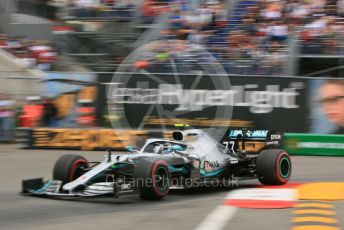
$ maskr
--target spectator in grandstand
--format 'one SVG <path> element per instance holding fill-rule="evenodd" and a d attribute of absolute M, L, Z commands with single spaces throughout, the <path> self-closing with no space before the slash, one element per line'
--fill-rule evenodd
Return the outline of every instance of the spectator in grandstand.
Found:
<path fill-rule="evenodd" d="M 27 50 L 22 50 L 24 51 L 19 51 L 15 53 L 15 55 L 19 60 L 25 68 L 35 68 L 37 66 L 37 62 L 35 58 L 32 58 Z"/>
<path fill-rule="evenodd" d="M 9 37 L 5 34 L 0 34 L 0 48 L 2 48 L 6 47 L 7 37 Z"/>
<path fill-rule="evenodd" d="M 141 10 L 143 18 L 144 23 L 149 23 L 153 22 L 155 18 L 161 14 L 161 13 L 169 11 L 172 8 L 170 8 L 168 3 L 158 1 L 154 0 L 145 0 L 141 8 Z"/>
<path fill-rule="evenodd" d="M 306 1 L 294 0 L 292 0 L 287 3 L 287 7 L 290 11 L 290 17 L 294 19 L 299 19 L 301 20 L 305 18 L 309 15 L 311 14 L 311 8 L 310 4 Z"/>
<path fill-rule="evenodd" d="M 5 142 L 12 142 L 14 139 L 15 119 L 14 101 L 9 100 L 4 96 L 3 96 L 0 101 L 0 141 Z"/>
<path fill-rule="evenodd" d="M 195 30 L 189 30 L 188 33 L 187 39 L 190 45 L 191 44 L 195 44 L 200 45 L 204 47 L 209 47 L 211 42 L 211 40 L 209 40 L 213 37 L 214 39 L 213 33 L 209 31 Z"/>
<path fill-rule="evenodd" d="M 51 70 L 52 66 L 52 64 L 56 59 L 56 54 L 53 49 L 48 43 L 47 41 L 36 41 L 30 46 L 28 48 L 31 53 L 31 56 L 37 60 L 37 67 L 43 71 L 47 71 Z"/>
<path fill-rule="evenodd" d="M 19 118 L 20 118 L 20 125 L 23 127 L 35 127 L 39 126 L 42 119 L 43 111 L 43 107 L 41 103 L 41 98 L 39 97 L 33 96 L 31 97 L 27 97 L 26 102 L 27 103 L 23 105 L 22 113 Z"/>
<path fill-rule="evenodd" d="M 286 53 L 287 52 L 283 51 L 283 48 L 279 42 L 275 41 L 273 41 L 269 46 L 268 52 L 266 56 L 267 65 L 269 66 L 269 70 L 268 74 L 275 75 L 279 75 L 283 74 L 283 67 L 285 62 L 286 64 Z"/>
<path fill-rule="evenodd" d="M 55 127 L 57 124 L 57 116 L 58 112 L 56 107 L 51 99 L 45 99 L 43 105 L 43 118 L 42 122 L 44 127 Z"/>
<path fill-rule="evenodd" d="M 56 61 L 57 54 L 52 47 L 47 41 L 31 41 L 26 39 L 22 37 L 11 36 L 7 35 L 0 35 L 0 47 L 9 53 L 17 57 L 24 67 L 30 68 L 34 68 L 36 67 L 44 71 L 48 71 L 52 69 L 52 65 Z"/>
<path fill-rule="evenodd" d="M 329 54 L 335 54 L 340 53 L 340 49 L 338 49 L 338 43 L 341 39 L 340 40 L 342 30 L 342 26 L 336 23 L 335 17 L 331 16 L 325 16 L 323 13 L 318 15 L 314 15 L 310 22 L 305 25 L 301 34 L 301 38 L 303 42 L 303 53 L 312 54 L 320 54 L 324 53 Z"/>
<path fill-rule="evenodd" d="M 331 122 L 335 124 L 339 127 L 333 134 L 344 134 L 344 79 L 339 79 L 337 80 L 328 80 L 322 84 L 319 90 L 319 100 L 321 104 L 324 113 Z"/>
<path fill-rule="evenodd" d="M 328 17 L 327 22 L 326 28 L 323 31 L 322 40 L 321 40 L 323 47 L 323 53 L 328 54 L 337 54 L 337 52 L 338 50 L 338 54 L 340 51 L 339 49 L 337 50 L 338 44 L 336 38 L 339 36 L 338 31 L 339 28 L 337 26 L 334 17 Z"/>
<path fill-rule="evenodd" d="M 344 18 L 344 0 L 338 0 L 337 3 L 337 8 L 338 16 Z"/>
<path fill-rule="evenodd" d="M 246 33 L 247 35 L 251 36 L 255 36 L 257 32 L 257 29 L 256 22 L 254 18 L 247 17 L 242 20 L 242 28 Z"/>
<path fill-rule="evenodd" d="M 77 116 L 76 121 L 79 126 L 84 127 L 95 127 L 96 125 L 96 108 L 93 101 L 89 100 L 80 100 L 78 101 L 79 105 L 77 109 Z"/>
<path fill-rule="evenodd" d="M 247 6 L 238 5 L 238 7 L 245 7 L 234 13 L 241 15 L 232 20 L 227 18 L 227 12 L 222 1 L 208 1 L 202 1 L 196 9 L 192 10 L 180 7 L 176 7 L 169 20 L 169 29 L 164 31 L 164 39 L 170 39 L 174 37 L 176 39 L 186 40 L 189 44 L 197 44 L 205 46 L 210 51 L 217 57 L 226 59 L 222 62 L 230 73 L 239 73 L 246 72 L 263 74 L 268 69 L 268 73 L 281 74 L 286 61 L 286 56 L 289 49 L 286 49 L 287 41 L 293 33 L 301 34 L 303 42 L 303 51 L 316 54 L 322 53 L 337 54 L 342 52 L 338 47 L 341 43 L 338 38 L 343 37 L 343 30 L 336 21 L 336 14 L 340 13 L 335 12 L 336 5 L 340 5 L 342 0 L 321 0 L 317 1 L 299 0 L 263 0 L 247 3 Z M 258 63 L 264 63 L 261 68 Z M 299 28 L 303 28 L 300 33 Z M 224 38 L 228 35 L 228 39 Z"/>
<path fill-rule="evenodd" d="M 80 17 L 84 17 L 88 18 L 93 17 L 97 17 L 97 6 L 98 8 L 100 3 L 99 0 L 73 0 L 72 3 L 74 7 L 72 11 L 73 16 Z"/>
<path fill-rule="evenodd" d="M 22 45 L 18 37 L 17 37 L 11 36 L 13 37 L 8 37 L 6 42 L 5 43 L 5 48 L 12 51 L 12 52 L 16 49 L 22 48 Z"/>
<path fill-rule="evenodd" d="M 283 5 L 281 1 L 262 1 L 261 17 L 268 20 L 274 20 L 282 18 L 282 15 Z"/>
<path fill-rule="evenodd" d="M 277 41 L 284 42 L 288 37 L 288 32 L 289 34 L 288 27 L 288 26 L 281 21 L 279 20 L 272 22 L 272 25 L 268 26 L 267 30 L 267 34 L 270 38 L 271 41 Z"/>
<path fill-rule="evenodd" d="M 170 29 L 176 31 L 176 33 L 179 33 L 179 30 L 183 29 L 186 26 L 180 10 L 176 10 L 173 14 L 169 19 Z"/>

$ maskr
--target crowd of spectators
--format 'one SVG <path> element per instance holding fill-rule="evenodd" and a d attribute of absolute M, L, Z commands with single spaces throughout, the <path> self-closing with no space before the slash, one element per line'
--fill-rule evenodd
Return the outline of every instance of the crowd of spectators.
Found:
<path fill-rule="evenodd" d="M 193 10 L 186 6 L 185 0 L 174 4 L 173 13 L 168 22 L 168 28 L 162 32 L 162 39 L 178 39 L 190 44 L 199 44 L 211 51 L 218 58 L 229 73 L 236 74 L 266 74 L 279 75 L 283 73 L 291 47 L 290 38 L 298 40 L 299 52 L 306 54 L 344 54 L 343 43 L 344 28 L 342 23 L 344 8 L 344 0 L 320 0 L 316 1 L 304 0 L 243 0 L 238 2 L 231 11 L 225 7 L 224 1 L 217 0 L 201 1 L 198 8 Z"/>
<path fill-rule="evenodd" d="M 300 41 L 301 53 L 326 54 L 340 54 L 344 51 L 341 47 L 340 39 L 342 40 L 344 29 L 341 19 L 343 18 L 342 9 L 343 0 L 319 0 L 315 1 L 307 0 L 260 0 L 257 5 L 248 8 L 248 13 L 243 17 L 243 22 L 250 21 L 250 25 L 254 27 L 257 35 L 266 34 L 271 42 L 277 41 L 280 43 L 285 41 L 291 35 Z"/>
<path fill-rule="evenodd" d="M 344 0 L 324 0 L 322 1 L 316 1 L 312 4 L 305 4 L 304 8 L 305 8 L 302 31 L 300 36 L 302 41 L 303 47 L 302 53 L 307 54 L 344 54 L 344 45 L 343 41 L 344 31 L 344 25 L 342 22 L 343 16 L 343 8 Z"/>
<path fill-rule="evenodd" d="M 189 2 L 189 0 L 143 0 L 139 1 L 135 0 L 46 0 L 46 2 L 55 6 L 67 8 L 67 16 L 70 18 L 109 18 L 128 19 L 136 17 L 140 17 L 142 23 L 151 23 L 160 15 L 165 12 L 172 11 L 174 2 Z"/>
<path fill-rule="evenodd" d="M 224 1 L 216 1 L 203 1 L 195 11 L 185 7 L 185 3 L 180 3 L 174 10 L 173 14 L 168 21 L 169 25 L 167 30 L 163 31 L 163 39 L 176 39 L 184 41 L 189 44 L 197 44 L 205 48 L 216 56 L 222 63 L 228 73 L 235 74 L 281 74 L 286 60 L 286 41 L 288 37 L 289 30 L 288 26 L 279 18 L 272 20 L 268 17 L 278 17 L 268 12 L 264 13 L 264 9 L 258 2 L 253 1 L 244 6 L 235 13 L 240 14 L 237 22 L 228 17 L 230 11 L 226 7 Z"/>
<path fill-rule="evenodd" d="M 61 12 L 62 14 L 67 13 L 67 18 L 92 18 L 96 17 L 103 18 L 112 18 L 127 19 L 132 17 L 136 14 L 135 9 L 136 11 L 137 1 L 133 0 L 47 0 L 48 3 L 58 7 L 62 7 L 65 11 L 67 7 L 67 12 Z"/>
<path fill-rule="evenodd" d="M 10 53 L 16 57 L 21 62 L 24 67 L 29 68 L 37 68 L 43 71 L 47 71 L 51 70 L 55 61 L 56 61 L 57 55 L 52 45 L 47 41 L 37 41 L 29 40 L 25 38 L 16 36 L 12 36 L 4 34 L 0 34 L 0 48 Z"/>
<path fill-rule="evenodd" d="M 300 42 L 296 46 L 301 48 L 295 52 L 306 54 L 344 54 L 343 41 L 344 29 L 342 21 L 344 14 L 344 0 L 236 0 L 232 10 L 228 8 L 225 0 L 204 0 L 198 1 L 198 7 L 193 9 L 194 0 L 144 0 L 140 1 L 130 0 L 47 0 L 47 2 L 70 7 L 72 14 L 68 16 L 80 18 L 87 17 L 130 17 L 140 15 L 142 23 L 150 23 L 163 13 L 168 11 L 171 16 L 167 19 L 168 27 L 161 32 L 163 40 L 170 39 L 177 39 L 188 44 L 197 44 L 202 46 L 212 53 L 221 61 L 227 72 L 234 74 L 245 74 L 280 75 L 284 73 L 290 51 L 292 47 L 290 41 L 296 40 Z M 30 44 L 26 41 L 21 41 L 24 51 L 17 47 L 18 41 L 8 40 L 11 45 L 9 49 L 29 65 L 33 62 L 37 63 L 40 68 L 48 69 L 54 56 L 51 48 L 46 44 Z M 102 26 L 102 22 L 88 22 L 97 27 Z"/>

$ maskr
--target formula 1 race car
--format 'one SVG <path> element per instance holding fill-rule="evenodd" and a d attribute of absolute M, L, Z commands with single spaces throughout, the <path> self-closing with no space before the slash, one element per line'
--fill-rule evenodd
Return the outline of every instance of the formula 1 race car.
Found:
<path fill-rule="evenodd" d="M 134 195 L 139 195 L 144 199 L 156 200 L 165 197 L 171 189 L 183 189 L 217 183 L 223 184 L 234 180 L 257 179 L 264 185 L 281 185 L 287 183 L 291 175 L 292 164 L 288 153 L 281 149 L 282 134 L 269 132 L 265 130 L 250 131 L 246 130 L 230 130 L 222 139 L 220 143 L 208 132 L 198 129 L 183 129 L 172 132 L 173 139 L 148 139 L 140 150 L 129 149 L 129 153 L 113 154 L 109 151 L 102 162 L 89 162 L 82 156 L 71 154 L 61 156 L 55 164 L 53 171 L 53 179 L 43 182 L 42 178 L 26 180 L 22 181 L 23 193 L 40 196 L 78 196 L 82 197 L 109 196 L 120 197 Z"/>

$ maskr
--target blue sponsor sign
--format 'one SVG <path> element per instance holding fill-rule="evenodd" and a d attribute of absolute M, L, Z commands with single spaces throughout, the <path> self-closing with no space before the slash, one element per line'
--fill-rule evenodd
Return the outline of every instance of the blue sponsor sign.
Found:
<path fill-rule="evenodd" d="M 251 138 L 266 138 L 267 134 L 268 134 L 268 130 L 259 130 L 249 131 L 250 130 L 246 131 L 246 137 Z M 240 133 L 243 137 L 243 131 L 241 130 L 231 130 L 229 133 L 229 137 L 232 138 L 236 138 Z"/>

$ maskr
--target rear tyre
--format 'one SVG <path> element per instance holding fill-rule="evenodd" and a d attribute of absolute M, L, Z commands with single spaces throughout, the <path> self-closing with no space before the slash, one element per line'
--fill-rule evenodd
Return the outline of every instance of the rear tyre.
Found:
<path fill-rule="evenodd" d="M 88 167 L 89 164 L 87 160 L 83 157 L 78 155 L 72 154 L 68 154 L 61 156 L 56 162 L 53 171 L 53 179 L 56 180 L 61 180 L 63 185 L 72 181 L 73 181 L 79 177 L 83 174 L 84 174 L 84 169 Z"/>
<path fill-rule="evenodd" d="M 279 149 L 267 149 L 260 152 L 258 156 L 256 164 L 256 168 L 258 176 L 258 180 L 265 185 L 282 185 L 288 182 L 291 176 L 292 166 L 290 158 L 287 152 L 283 150 Z"/>
<path fill-rule="evenodd" d="M 135 178 L 139 184 L 140 190 L 141 198 L 147 200 L 158 200 L 164 198 L 168 193 L 170 189 L 170 182 L 171 178 L 169 168 L 168 170 L 168 165 L 165 161 L 157 159 L 142 159 L 135 165 L 134 174 Z"/>

